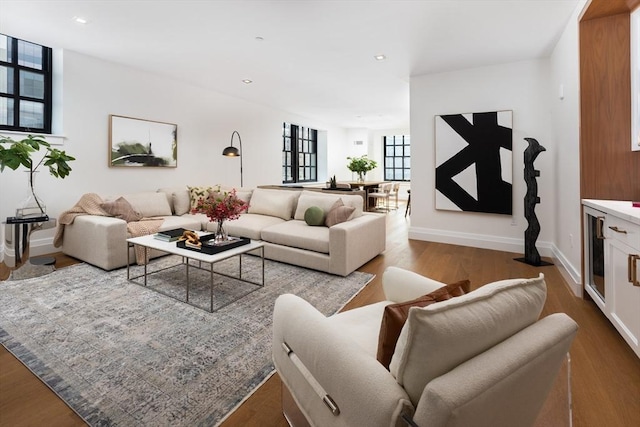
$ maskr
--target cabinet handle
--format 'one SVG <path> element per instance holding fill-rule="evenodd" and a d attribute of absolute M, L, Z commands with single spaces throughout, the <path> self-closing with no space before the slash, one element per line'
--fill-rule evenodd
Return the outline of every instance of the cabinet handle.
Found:
<path fill-rule="evenodd" d="M 618 233 L 628 234 L 627 233 L 627 231 L 623 229 L 620 229 L 616 226 L 609 226 L 608 228 Z"/>
<path fill-rule="evenodd" d="M 604 223 L 605 218 L 603 216 L 599 216 L 597 217 L 596 218 L 596 238 L 601 240 L 605 239 L 602 230 Z"/>
<path fill-rule="evenodd" d="M 634 254 L 628 254 L 628 281 L 634 286 L 640 287 L 640 282 L 638 281 L 637 266 L 636 261 L 640 259 L 640 255 Z"/>

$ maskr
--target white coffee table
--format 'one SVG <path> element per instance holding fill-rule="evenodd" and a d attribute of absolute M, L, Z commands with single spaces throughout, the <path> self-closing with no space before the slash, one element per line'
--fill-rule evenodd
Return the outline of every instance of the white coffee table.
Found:
<path fill-rule="evenodd" d="M 175 266 L 183 264 L 186 269 L 186 300 L 182 302 L 189 303 L 189 271 L 190 267 L 210 271 L 210 312 L 214 312 L 213 307 L 214 295 L 213 291 L 214 279 L 214 273 L 220 275 L 263 287 L 265 283 L 264 276 L 264 242 L 251 240 L 250 243 L 234 248 L 229 249 L 212 255 L 192 250 L 177 247 L 176 242 L 167 242 L 154 238 L 153 234 L 127 239 L 127 255 L 129 252 L 129 248 L 135 245 L 144 247 L 148 258 L 148 251 L 152 249 L 182 257 L 182 263 Z M 262 266 L 262 278 L 261 282 L 255 282 L 248 280 L 242 278 L 242 255 L 258 249 L 259 249 Z M 222 261 L 235 256 L 239 257 L 239 261 L 238 276 L 233 276 L 218 272 L 214 272 L 213 265 L 218 262 Z M 149 274 L 157 273 L 166 269 L 153 272 L 148 272 L 146 263 L 144 266 L 144 274 L 135 277 L 131 277 L 130 264 L 127 259 L 127 279 L 136 284 L 147 287 L 147 279 Z M 156 289 L 153 290 L 180 301 L 180 299 Z M 143 283 L 135 281 L 141 277 L 145 278 Z M 208 268 L 201 267 L 203 263 L 208 264 Z M 197 261 L 197 264 L 192 264 L 191 261 Z M 197 305 L 189 304 L 197 307 Z"/>

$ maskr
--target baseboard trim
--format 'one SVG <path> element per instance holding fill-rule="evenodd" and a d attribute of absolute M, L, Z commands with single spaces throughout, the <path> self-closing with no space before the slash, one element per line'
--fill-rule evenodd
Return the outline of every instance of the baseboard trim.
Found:
<path fill-rule="evenodd" d="M 575 268 L 558 248 L 554 244 L 552 247 L 553 258 L 560 272 L 567 283 L 569 288 L 574 295 L 581 298 L 583 297 L 583 289 L 580 271 Z"/>
<path fill-rule="evenodd" d="M 519 239 L 487 235 L 468 233 L 463 233 L 454 231 L 415 227 L 410 227 L 408 234 L 409 239 L 419 240 L 473 247 L 524 254 L 524 239 Z M 537 241 L 536 246 L 541 256 L 552 258 L 573 294 L 578 297 L 583 297 L 582 288 L 580 275 L 579 271 L 575 268 L 558 248 L 553 243 L 544 241 Z"/>

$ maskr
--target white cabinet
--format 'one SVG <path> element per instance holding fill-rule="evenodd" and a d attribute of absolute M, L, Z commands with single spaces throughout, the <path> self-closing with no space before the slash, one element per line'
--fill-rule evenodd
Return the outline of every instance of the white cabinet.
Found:
<path fill-rule="evenodd" d="M 584 280 L 585 290 L 592 298 L 640 358 L 640 208 L 631 207 L 631 202 L 625 202 L 594 200 L 583 200 L 585 244 L 584 250 L 585 268 L 585 276 Z"/>

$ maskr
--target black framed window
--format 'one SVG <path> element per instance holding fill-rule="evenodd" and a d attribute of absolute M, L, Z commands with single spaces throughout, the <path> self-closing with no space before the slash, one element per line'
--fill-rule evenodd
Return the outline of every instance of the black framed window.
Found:
<path fill-rule="evenodd" d="M 410 139 L 410 135 L 398 135 L 394 136 L 384 136 L 384 172 L 386 181 L 410 181 L 411 177 L 410 159 L 411 154 Z"/>
<path fill-rule="evenodd" d="M 0 129 L 51 134 L 52 100 L 52 49 L 47 47 L 5 35 L 0 33 Z"/>
<path fill-rule="evenodd" d="M 282 177 L 283 183 L 317 182 L 317 139 L 318 131 L 307 127 L 284 123 L 283 126 L 283 142 Z"/>

